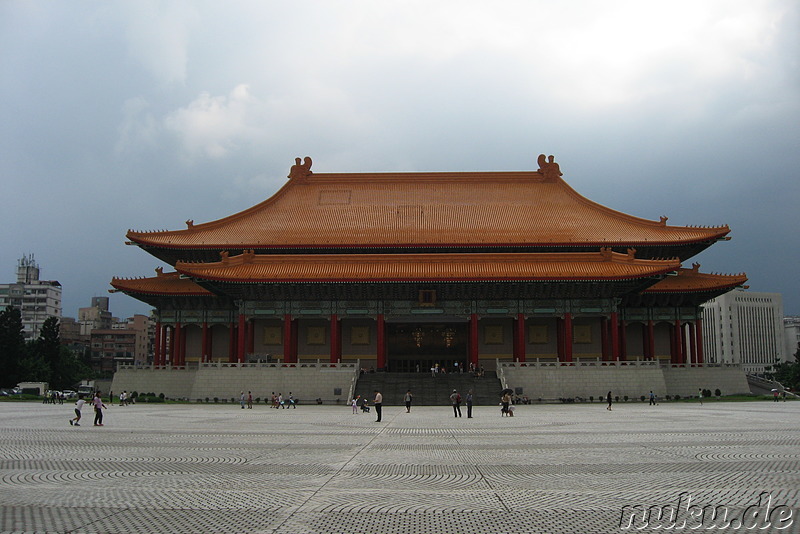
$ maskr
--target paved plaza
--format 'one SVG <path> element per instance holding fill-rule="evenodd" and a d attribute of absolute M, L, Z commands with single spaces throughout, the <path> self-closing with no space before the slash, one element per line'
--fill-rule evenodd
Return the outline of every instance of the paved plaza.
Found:
<path fill-rule="evenodd" d="M 619 528 L 623 510 L 681 508 L 680 499 L 690 497 L 692 505 L 724 507 L 732 517 L 763 508 L 767 492 L 773 526 L 757 532 L 800 532 L 800 402 L 762 402 L 730 403 L 707 401 L 704 405 L 677 403 L 652 406 L 639 402 L 618 403 L 611 412 L 602 404 L 520 406 L 513 418 L 500 417 L 499 407 L 476 407 L 473 419 L 454 418 L 450 407 L 385 407 L 382 423 L 376 423 L 374 413 L 353 415 L 347 406 L 305 406 L 278 411 L 262 404 L 244 411 L 236 404 L 111 406 L 105 413 L 105 427 L 93 427 L 91 410 L 85 409 L 81 428 L 68 425 L 73 404 L 0 403 L 0 531 L 8 532 L 107 533 L 134 534 L 145 532 L 172 533 L 600 533 L 659 530 L 652 517 L 625 530 Z M 754 532 L 731 525 L 703 532 Z M 778 523 L 779 513 L 792 512 L 791 520 Z"/>

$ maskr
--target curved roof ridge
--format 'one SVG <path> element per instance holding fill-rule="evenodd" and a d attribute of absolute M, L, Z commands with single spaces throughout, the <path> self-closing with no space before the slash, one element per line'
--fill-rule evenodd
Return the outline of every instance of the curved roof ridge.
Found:
<path fill-rule="evenodd" d="M 667 226 L 665 216 L 657 221 L 630 215 L 595 202 L 579 194 L 558 175 L 539 171 L 376 173 L 311 173 L 310 161 L 300 172 L 293 167 L 289 180 L 269 198 L 247 209 L 219 219 L 195 225 L 193 220 L 186 220 L 187 228 L 180 230 L 144 232 L 128 231 L 127 237 L 136 244 L 165 248 L 182 249 L 345 247 L 573 246 L 681 244 L 707 242 L 724 237 L 730 231 L 727 226 L 711 227 Z"/>

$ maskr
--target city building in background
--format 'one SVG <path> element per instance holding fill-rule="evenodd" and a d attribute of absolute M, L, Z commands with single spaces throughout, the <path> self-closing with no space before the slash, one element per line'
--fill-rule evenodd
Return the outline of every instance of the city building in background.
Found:
<path fill-rule="evenodd" d="M 126 320 L 116 322 L 108 329 L 95 329 L 91 331 L 91 367 L 97 372 L 104 374 L 110 374 L 116 371 L 118 365 L 143 365 L 147 363 L 151 344 L 149 336 L 153 329 L 150 317 L 138 314 Z"/>
<path fill-rule="evenodd" d="M 50 317 L 62 318 L 62 288 L 60 282 L 53 280 L 40 280 L 40 268 L 32 254 L 21 258 L 18 262 L 16 283 L 0 284 L 0 309 L 4 309 L 12 306 L 20 310 L 25 339 L 30 340 L 38 338 L 43 324 Z"/>
<path fill-rule="evenodd" d="M 702 305 L 704 352 L 708 362 L 740 364 L 746 372 L 761 374 L 768 370 L 777 362 L 787 361 L 784 327 L 782 296 L 777 293 L 753 292 L 742 289 L 736 289 L 712 299 Z"/>
<path fill-rule="evenodd" d="M 92 297 L 91 302 L 91 306 L 85 307 L 79 309 L 78 320 L 80 327 L 80 333 L 85 336 L 89 336 L 94 329 L 109 329 L 112 325 L 113 318 L 109 308 L 109 297 Z"/>
<path fill-rule="evenodd" d="M 795 361 L 794 357 L 800 350 L 800 316 L 790 316 L 784 318 L 784 330 L 785 352 L 786 360 L 793 362 Z"/>

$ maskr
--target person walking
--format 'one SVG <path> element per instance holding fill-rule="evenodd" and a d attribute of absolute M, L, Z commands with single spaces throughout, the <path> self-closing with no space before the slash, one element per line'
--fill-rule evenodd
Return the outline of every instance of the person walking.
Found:
<path fill-rule="evenodd" d="M 462 417 L 460 406 L 462 401 L 461 395 L 454 389 L 450 396 L 450 400 L 453 408 L 454 413 L 454 417 Z"/>
<path fill-rule="evenodd" d="M 377 389 L 374 391 L 375 395 L 373 405 L 375 409 L 377 417 L 376 422 L 381 422 L 382 416 L 382 395 Z"/>
<path fill-rule="evenodd" d="M 106 405 L 103 402 L 99 390 L 95 395 L 92 401 L 95 413 L 94 426 L 103 426 L 103 418 L 102 409 L 106 409 Z"/>
<path fill-rule="evenodd" d="M 248 390 L 247 405 L 248 409 L 252 409 L 253 407 L 253 401 L 252 392 Z"/>
<path fill-rule="evenodd" d="M 352 399 L 351 405 L 352 407 L 352 413 L 357 415 L 358 411 L 358 405 L 360 397 L 361 396 L 357 396 Z"/>
<path fill-rule="evenodd" d="M 655 395 L 653 391 L 651 390 L 649 394 L 649 405 L 656 405 Z"/>
<path fill-rule="evenodd" d="M 69 420 L 71 426 L 80 426 L 79 422 L 81 418 L 81 411 L 86 402 L 81 394 L 76 403 L 74 411 L 76 417 Z"/>
<path fill-rule="evenodd" d="M 466 398 L 467 412 L 467 416 L 468 418 L 472 418 L 473 396 L 473 391 L 470 389 L 467 394 Z"/>
<path fill-rule="evenodd" d="M 611 391 L 608 391 L 606 401 L 607 399 L 607 410 L 611 411 L 612 409 L 612 398 Z"/>
<path fill-rule="evenodd" d="M 245 409 L 245 403 L 246 399 L 245 395 L 243 391 L 241 391 L 240 396 L 240 403 L 241 409 Z"/>
<path fill-rule="evenodd" d="M 404 397 L 404 400 L 407 411 L 407 413 L 410 413 L 413 396 L 411 392 L 411 390 L 407 390 L 407 391 Z"/>

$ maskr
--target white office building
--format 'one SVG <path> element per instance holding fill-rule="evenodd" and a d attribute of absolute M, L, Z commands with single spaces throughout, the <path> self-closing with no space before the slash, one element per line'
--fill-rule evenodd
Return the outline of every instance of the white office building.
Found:
<path fill-rule="evenodd" d="M 791 362 L 794 362 L 794 356 L 800 349 L 800 316 L 790 316 L 784 318 L 785 359 Z"/>
<path fill-rule="evenodd" d="M 12 306 L 20 310 L 25 338 L 29 340 L 38 338 L 43 323 L 50 317 L 56 317 L 60 320 L 62 313 L 62 287 L 58 281 L 39 280 L 40 270 L 32 255 L 22 257 L 18 262 L 17 271 L 17 283 L 0 284 L 0 309 L 5 309 Z"/>
<path fill-rule="evenodd" d="M 748 373 L 763 373 L 778 361 L 786 361 L 784 333 L 782 296 L 777 293 L 752 292 L 744 289 L 736 289 L 702 304 L 704 359 L 711 363 L 738 363 Z"/>

